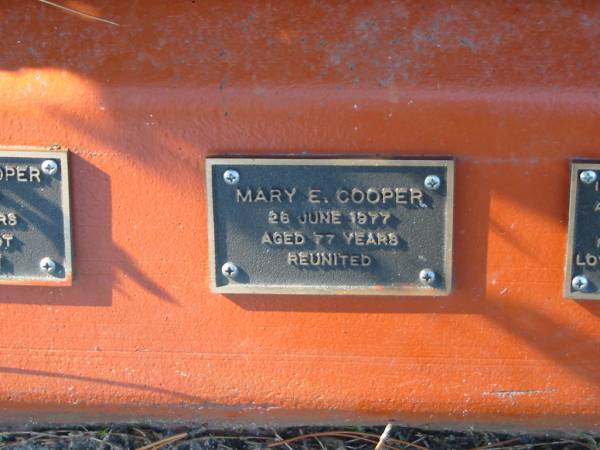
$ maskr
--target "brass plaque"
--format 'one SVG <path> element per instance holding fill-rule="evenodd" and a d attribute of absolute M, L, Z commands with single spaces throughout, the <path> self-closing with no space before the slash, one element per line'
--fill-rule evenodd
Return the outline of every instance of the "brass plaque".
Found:
<path fill-rule="evenodd" d="M 40 149 L 36 147 L 4 148 L 0 147 L 0 284 L 11 285 L 70 285 L 72 278 L 68 172 L 67 151 Z"/>
<path fill-rule="evenodd" d="M 283 159 L 243 159 L 213 158 L 206 161 L 209 215 L 210 273 L 212 291 L 226 293 L 341 294 L 446 296 L 451 290 L 452 270 L 453 160 Z"/>
<path fill-rule="evenodd" d="M 566 266 L 565 275 L 565 296 L 569 298 L 600 300 L 600 162 L 575 161 L 571 165 L 571 178 Z"/>

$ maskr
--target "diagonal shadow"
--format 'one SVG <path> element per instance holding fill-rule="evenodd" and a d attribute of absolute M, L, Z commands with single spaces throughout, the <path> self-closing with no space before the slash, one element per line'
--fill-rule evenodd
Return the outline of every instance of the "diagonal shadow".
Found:
<path fill-rule="evenodd" d="M 503 297 L 495 296 L 488 296 L 486 310 L 482 316 L 497 327 L 517 337 L 522 341 L 561 367 L 585 382 L 600 388 L 600 337 L 583 331 L 576 323 L 567 323 L 557 320 L 556 315 L 527 305 L 527 299 L 517 296 L 507 296 Z M 586 310 L 588 315 L 592 315 L 597 325 L 600 326 L 600 305 L 581 306 L 581 310 Z"/>
<path fill-rule="evenodd" d="M 116 283 L 115 274 L 121 271 L 134 281 L 151 296 L 161 301 L 177 303 L 170 293 L 142 271 L 129 253 L 112 241 L 112 195 L 109 175 L 99 169 L 77 154 L 71 153 L 69 157 L 71 175 L 71 209 L 74 281 L 72 286 L 68 287 L 3 286 L 0 292 L 0 303 L 11 304 L 35 304 L 89 306 L 110 306 L 112 302 L 113 287 Z M 44 222 L 31 220 L 31 216 L 27 216 L 34 226 L 44 227 Z"/>
<path fill-rule="evenodd" d="M 154 393 L 176 398 L 182 400 L 196 403 L 200 403 L 201 399 L 196 396 L 173 390 L 136 383 L 111 380 L 102 378 L 71 374 L 60 372 L 53 372 L 41 370 L 29 369 L 24 369 L 9 367 L 0 367 L 0 373 L 11 374 L 23 376 L 39 377 L 86 382 L 91 383 L 114 387 L 130 389 Z"/>

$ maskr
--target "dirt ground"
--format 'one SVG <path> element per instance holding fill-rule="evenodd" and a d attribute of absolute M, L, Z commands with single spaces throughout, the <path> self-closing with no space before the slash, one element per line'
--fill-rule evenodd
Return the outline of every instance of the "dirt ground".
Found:
<path fill-rule="evenodd" d="M 358 427 L 340 428 L 314 427 L 234 429 L 212 429 L 204 428 L 182 429 L 166 429 L 116 426 L 96 428 L 83 427 L 63 429 L 36 429 L 24 431 L 13 430 L 0 432 L 0 449 L 72 449 L 76 450 L 93 449 L 129 449 L 152 450 L 162 449 L 199 450 L 279 449 L 286 450 L 347 450 L 386 449 L 390 450 L 409 449 L 415 450 L 454 449 L 503 449 L 600 449 L 600 434 L 573 433 L 518 434 L 469 431 L 431 430 L 394 426 L 383 443 L 379 442 L 385 427 Z"/>

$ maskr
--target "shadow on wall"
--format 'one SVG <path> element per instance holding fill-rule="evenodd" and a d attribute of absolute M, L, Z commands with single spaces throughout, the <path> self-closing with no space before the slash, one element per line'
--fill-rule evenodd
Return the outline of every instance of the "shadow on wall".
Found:
<path fill-rule="evenodd" d="M 11 374 L 20 376 L 65 379 L 77 382 L 95 383 L 110 387 L 122 388 L 162 395 L 170 399 L 175 399 L 182 402 L 187 402 L 191 404 L 203 404 L 202 400 L 200 397 L 173 390 L 137 383 L 123 381 L 119 381 L 101 378 L 78 375 L 61 372 L 55 372 L 31 369 L 25 369 L 9 367 L 0 367 L 0 374 Z"/>
<path fill-rule="evenodd" d="M 566 224 L 569 165 L 552 161 L 539 166 L 540 177 L 519 177 L 507 184 L 504 176 L 504 170 L 510 169 L 510 164 L 500 165 L 480 163 L 476 165 L 463 162 L 456 165 L 455 207 L 463 213 L 455 215 L 455 268 L 455 286 L 450 296 L 437 298 L 417 297 L 413 298 L 344 296 L 240 295 L 227 294 L 227 298 L 244 309 L 260 311 L 296 311 L 320 313 L 327 312 L 394 314 L 477 314 L 501 330 L 518 338 L 528 346 L 585 382 L 600 387 L 600 373 L 598 366 L 600 359 L 600 338 L 580 326 L 580 319 L 588 323 L 590 319 L 600 325 L 600 302 L 576 302 L 562 298 L 562 278 L 500 280 L 496 286 L 490 287 L 488 255 L 488 244 L 490 236 L 510 249 L 507 258 L 518 255 L 522 258 L 519 266 L 513 268 L 510 261 L 504 263 L 507 272 L 532 270 L 521 261 L 526 260 L 536 271 L 562 274 L 563 254 L 559 255 L 560 268 L 547 267 L 547 256 L 542 252 L 536 252 L 529 243 L 502 223 L 502 219 L 494 214 L 491 198 L 499 196 L 527 209 L 544 215 L 549 222 Z M 547 192 L 536 188 L 537 183 L 558 184 L 565 187 L 563 195 L 547 197 Z M 545 284 L 549 285 L 557 293 L 555 302 L 540 302 L 539 298 L 549 291 Z M 524 292 L 537 299 L 532 303 Z M 492 355 L 496 349 L 490 348 L 488 352 Z"/>
<path fill-rule="evenodd" d="M 74 269 L 74 282 L 72 287 L 59 287 L 3 286 L 0 295 L 0 303 L 94 306 L 111 306 L 113 285 L 118 287 L 115 278 L 117 274 L 122 273 L 133 280 L 152 296 L 168 302 L 176 301 L 166 291 L 140 270 L 131 256 L 111 240 L 112 217 L 110 177 L 77 154 L 69 154 L 71 193 L 71 217 Z"/>

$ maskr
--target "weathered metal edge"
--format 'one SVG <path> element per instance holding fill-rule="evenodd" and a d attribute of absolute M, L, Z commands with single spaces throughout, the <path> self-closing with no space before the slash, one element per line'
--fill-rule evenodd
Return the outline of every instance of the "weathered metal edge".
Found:
<path fill-rule="evenodd" d="M 449 295 L 452 290 L 454 281 L 453 276 L 453 268 L 454 218 L 454 202 L 455 194 L 454 190 L 455 172 L 455 165 L 453 159 L 448 159 L 446 167 L 446 174 L 447 178 L 446 183 L 446 190 L 448 194 L 448 198 L 446 200 L 446 208 L 445 212 L 446 224 L 445 235 L 447 240 L 445 243 L 445 261 L 444 276 L 446 280 L 446 288 L 442 291 L 445 296 Z"/>
<path fill-rule="evenodd" d="M 336 158 L 309 159 L 303 158 L 241 158 L 211 157 L 205 160 L 207 202 L 208 214 L 209 268 L 209 287 L 212 293 L 227 294 L 268 294 L 291 295 L 341 295 L 416 296 L 442 297 L 450 294 L 453 284 L 453 246 L 454 196 L 454 160 L 450 158 L 426 159 L 386 159 Z M 326 165 L 361 166 L 411 166 L 418 167 L 422 166 L 445 167 L 447 176 L 446 185 L 448 197 L 445 203 L 445 231 L 446 235 L 444 277 L 447 281 L 445 289 L 417 288 L 358 288 L 350 287 L 330 288 L 308 287 L 304 285 L 286 285 L 282 286 L 266 285 L 236 285 L 216 286 L 216 267 L 213 192 L 212 173 L 212 167 L 216 165 L 232 165 Z"/>
<path fill-rule="evenodd" d="M 46 156 L 49 158 L 58 158 L 61 162 L 61 171 L 63 178 L 61 181 L 61 197 L 63 213 L 63 230 L 65 242 L 65 249 L 64 247 L 65 259 L 64 264 L 65 274 L 64 278 L 59 278 L 53 279 L 45 277 L 13 277 L 9 279 L 0 279 L 0 285 L 21 286 L 43 286 L 66 287 L 71 286 L 73 281 L 72 256 L 71 233 L 70 206 L 70 189 L 69 180 L 70 176 L 68 162 L 68 149 L 56 145 L 52 145 L 47 147 L 29 146 L 0 146 L 0 156 L 6 156 L 20 158 L 38 158 Z"/>
<path fill-rule="evenodd" d="M 600 292 L 591 293 L 579 292 L 574 291 L 571 286 L 573 265 L 572 260 L 574 245 L 575 221 L 577 198 L 578 176 L 578 171 L 584 169 L 588 168 L 600 170 L 600 162 L 593 160 L 587 162 L 581 159 L 573 159 L 570 164 L 570 182 L 569 205 L 567 235 L 564 281 L 563 294 L 565 298 L 580 300 L 600 300 Z"/>
<path fill-rule="evenodd" d="M 214 292 L 217 288 L 216 281 L 216 275 L 215 270 L 216 266 L 215 243 L 215 234 L 213 202 L 213 193 L 212 170 L 213 164 L 208 158 L 205 162 L 205 172 L 207 204 L 207 218 L 208 222 L 207 226 L 209 253 L 209 284 L 210 290 Z"/>

